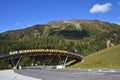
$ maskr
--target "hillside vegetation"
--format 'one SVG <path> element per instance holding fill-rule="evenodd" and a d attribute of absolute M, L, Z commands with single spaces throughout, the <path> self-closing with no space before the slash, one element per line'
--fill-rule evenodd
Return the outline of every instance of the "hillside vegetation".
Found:
<path fill-rule="evenodd" d="M 116 46 L 102 50 L 98 52 L 92 54 L 85 57 L 82 63 L 79 63 L 72 66 L 72 68 L 113 68 L 120 69 L 120 45 L 118 45 Z"/>
<path fill-rule="evenodd" d="M 11 51 L 23 50 L 30 49 L 53 49 L 64 50 L 72 52 L 85 56 L 87 56 L 94 52 L 96 52 L 112 46 L 120 44 L 120 25 L 115 24 L 101 21 L 97 20 L 65 20 L 61 21 L 53 21 L 46 24 L 40 24 L 34 25 L 24 29 L 8 31 L 3 33 L 0 33 L 0 55 L 10 54 L 8 53 Z M 29 57 L 26 58 L 22 60 L 24 61 L 21 61 L 21 65 L 24 66 L 30 66 L 31 58 Z M 9 61 L 0 61 L 0 68 L 7 68 L 11 67 Z M 46 57 L 44 61 L 48 63 L 46 64 L 54 64 L 54 60 L 52 61 L 50 60 L 53 60 L 49 57 Z M 36 59 L 32 61 L 36 63 L 38 61 L 34 61 L 38 59 L 34 58 Z M 55 61 L 58 61 L 57 57 L 56 59 L 55 57 Z M 47 62 L 50 61 L 53 63 L 51 63 Z M 26 60 L 27 62 L 29 64 L 26 64 Z M 44 57 L 45 56 L 41 57 L 44 58 Z"/>
<path fill-rule="evenodd" d="M 59 38 L 70 39 L 74 40 L 77 39 L 84 39 L 82 38 L 93 36 L 97 34 L 105 32 L 109 32 L 115 29 L 119 29 L 120 27 L 120 25 L 115 24 L 111 23 L 104 22 L 97 20 L 65 20 L 63 21 L 54 21 L 50 22 L 47 24 L 42 24 L 44 25 L 39 24 L 31 26 L 25 29 L 9 31 L 5 32 L 0 34 L 0 40 L 22 40 L 34 38 L 48 37 L 59 36 Z"/>
<path fill-rule="evenodd" d="M 46 24 L 41 25 L 39 24 L 29 27 L 25 29 L 11 31 L 3 32 L 5 33 L 0 33 L 0 54 L 16 50 L 30 49 L 43 48 L 56 49 L 60 49 L 75 52 L 82 55 L 88 55 L 93 52 L 101 50 L 111 46 L 111 45 L 115 45 L 120 44 L 120 25 L 115 24 L 106 22 L 104 22 L 97 20 L 64 20 L 62 21 L 53 21 Z"/>

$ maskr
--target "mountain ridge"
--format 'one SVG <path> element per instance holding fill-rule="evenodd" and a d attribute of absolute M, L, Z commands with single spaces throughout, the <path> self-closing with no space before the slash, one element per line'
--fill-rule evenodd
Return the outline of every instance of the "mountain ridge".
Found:
<path fill-rule="evenodd" d="M 88 37 L 97 33 L 104 32 L 108 32 L 113 29 L 116 28 L 120 28 L 120 25 L 115 24 L 106 22 L 104 22 L 97 20 L 63 20 L 59 21 L 52 21 L 46 24 L 37 24 L 24 29 L 14 30 L 9 31 L 2 33 L 0 33 L 0 37 L 2 40 L 15 39 L 19 40 L 24 39 L 28 39 L 38 37 L 44 37 L 55 36 L 59 36 L 66 39 L 81 39 L 85 37 Z"/>

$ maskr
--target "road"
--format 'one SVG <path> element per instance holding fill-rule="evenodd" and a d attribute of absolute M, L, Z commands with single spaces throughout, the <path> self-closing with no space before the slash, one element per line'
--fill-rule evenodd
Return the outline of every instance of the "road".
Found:
<path fill-rule="evenodd" d="M 34 69 L 29 69 L 15 70 L 15 72 L 20 74 L 32 77 L 37 78 L 44 80 L 120 80 L 120 70 L 69 70 L 63 69 L 59 70 L 55 69 L 46 69 L 32 68 Z"/>
<path fill-rule="evenodd" d="M 19 75 L 21 74 L 14 73 L 14 70 L 0 70 L 0 80 L 40 80 L 42 79 L 33 78 L 29 76 Z"/>

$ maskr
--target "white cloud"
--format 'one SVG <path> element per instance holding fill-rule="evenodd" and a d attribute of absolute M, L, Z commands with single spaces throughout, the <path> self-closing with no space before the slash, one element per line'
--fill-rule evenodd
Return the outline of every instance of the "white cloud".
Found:
<path fill-rule="evenodd" d="M 28 26 L 34 26 L 32 24 L 30 24 L 26 26 L 30 27 Z"/>
<path fill-rule="evenodd" d="M 120 22 L 116 23 L 119 25 L 120 25 Z"/>
<path fill-rule="evenodd" d="M 120 25 L 120 23 L 116 23 L 119 25 Z"/>
<path fill-rule="evenodd" d="M 15 25 L 19 26 L 20 24 L 18 21 Z"/>
<path fill-rule="evenodd" d="M 114 22 L 115 24 L 120 25 L 120 22 Z"/>
<path fill-rule="evenodd" d="M 120 1 L 119 0 L 118 5 L 120 5 Z"/>
<path fill-rule="evenodd" d="M 90 13 L 105 13 L 109 11 L 111 6 L 113 5 L 110 3 L 105 3 L 107 4 L 104 4 L 100 5 L 102 4 L 98 4 L 92 5 L 94 6 L 90 9 Z"/>

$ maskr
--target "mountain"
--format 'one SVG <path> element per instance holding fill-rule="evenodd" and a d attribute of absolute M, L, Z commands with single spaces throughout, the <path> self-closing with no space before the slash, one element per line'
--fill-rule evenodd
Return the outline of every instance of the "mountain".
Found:
<path fill-rule="evenodd" d="M 77 53 L 85 56 L 90 54 L 90 53 L 104 49 L 115 45 L 120 44 L 120 25 L 115 24 L 106 22 L 104 22 L 97 20 L 64 20 L 60 21 L 52 21 L 46 24 L 40 25 L 41 24 L 34 25 L 24 29 L 19 30 L 15 30 L 9 31 L 2 33 L 0 33 L 0 53 L 5 53 L 11 51 L 18 50 L 31 49 L 40 48 L 59 49 L 65 50 L 73 52 L 77 52 Z"/>
<path fill-rule="evenodd" d="M 102 50 L 98 52 L 92 54 L 85 57 L 82 63 L 79 63 L 72 66 L 72 68 L 106 68 L 110 69 L 111 68 L 120 69 L 120 45 L 118 45 L 116 46 Z"/>
<path fill-rule="evenodd" d="M 93 35 L 95 35 L 102 32 L 108 32 L 114 29 L 116 29 L 120 28 L 120 25 L 115 24 L 106 22 L 104 22 L 97 20 L 64 20 L 60 21 L 52 21 L 46 24 L 41 25 L 41 24 L 34 25 L 30 27 L 24 29 L 18 30 L 13 30 L 2 33 L 0 33 L 0 39 L 3 40 L 21 40 L 34 38 L 38 37 L 38 38 L 42 37 L 57 36 L 62 37 L 60 38 L 71 39 L 83 39 L 85 37 L 89 37 Z"/>
<path fill-rule="evenodd" d="M 116 58 L 117 55 L 118 56 L 120 55 L 116 52 L 114 51 L 118 51 L 119 53 L 120 47 L 114 50 L 110 48 L 111 50 L 106 51 L 105 54 L 103 49 L 108 48 L 109 50 L 109 47 L 119 45 L 120 43 L 120 25 L 115 24 L 101 21 L 97 20 L 63 20 L 61 21 L 52 21 L 46 24 L 41 25 L 41 24 L 34 25 L 24 29 L 17 30 L 13 30 L 2 33 L 0 33 L 0 55 L 10 54 L 8 53 L 11 51 L 25 50 L 32 49 L 54 49 L 63 50 L 76 53 L 81 55 L 84 56 L 87 61 L 83 62 L 83 66 L 85 65 L 85 67 L 99 67 L 99 63 L 100 65 L 100 67 L 106 67 L 102 62 L 104 59 L 108 63 L 107 59 L 112 61 L 111 59 L 115 60 L 112 63 L 113 67 L 113 68 L 117 68 L 113 64 L 115 61 L 115 65 L 117 65 L 116 61 L 117 62 L 120 62 L 118 59 L 119 57 Z M 0 68 L 9 68 L 9 61 L 3 61 L 1 62 L 0 63 L 4 66 Z M 96 52 L 101 50 L 103 50 L 103 52 L 101 52 L 92 57 L 93 59 L 90 59 L 89 56 L 89 55 L 93 56 L 92 55 L 91 53 Z M 52 60 L 48 57 L 46 57 L 46 62 Z M 107 53 L 111 53 L 111 55 L 107 56 Z M 98 62 L 95 62 L 94 61 L 94 60 L 97 61 L 98 58 Z M 99 59 L 102 58 L 103 58 L 102 61 Z M 93 64 L 90 60 L 93 60 Z M 23 63 L 24 66 L 27 63 Z M 113 53 L 116 55 L 115 58 Z M 110 65 L 109 67 L 112 67 L 110 63 Z M 80 66 L 81 68 L 82 66 L 82 65 Z M 88 58 L 86 57 L 87 56 L 88 56 Z M 112 58 L 113 57 L 114 57 L 114 59 Z M 90 62 L 91 64 L 88 63 Z M 31 65 L 26 65 L 29 66 Z M 96 66 L 91 66 L 94 65 Z M 101 56 L 103 55 L 103 57 Z M 108 68 L 108 64 L 107 65 Z M 57 61 L 57 58 L 56 59 Z M 26 59 L 25 60 L 26 62 Z M 87 65 L 89 66 L 86 66 Z"/>

